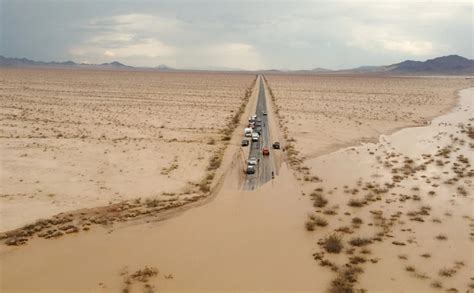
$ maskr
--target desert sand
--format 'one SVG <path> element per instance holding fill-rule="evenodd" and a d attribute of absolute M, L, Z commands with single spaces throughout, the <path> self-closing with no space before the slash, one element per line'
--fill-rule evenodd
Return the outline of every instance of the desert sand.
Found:
<path fill-rule="evenodd" d="M 451 113 L 435 118 L 429 126 L 404 129 L 388 136 L 382 135 L 378 143 L 366 143 L 357 147 L 349 147 L 327 155 L 305 161 L 312 173 L 319 177 L 320 183 L 306 184 L 305 190 L 314 200 L 315 211 L 308 218 L 316 219 L 315 232 L 321 245 L 315 256 L 320 265 L 330 268 L 334 264 L 340 268 L 351 264 L 353 269 L 361 267 L 360 282 L 355 287 L 377 292 L 383 290 L 420 292 L 442 289 L 454 292 L 466 292 L 474 286 L 472 278 L 474 270 L 474 219 L 472 214 L 474 195 L 474 169 L 471 164 L 474 159 L 474 136 L 472 124 L 474 120 L 474 89 L 461 91 L 460 104 Z M 329 235 L 338 236 L 343 247 L 340 253 L 329 253 L 325 247 L 325 241 Z M 339 283 L 333 283 L 332 288 L 353 287 L 347 282 L 349 278 L 339 269 L 337 276 Z M 325 225 L 320 227 L 317 221 L 324 221 Z M 351 277 L 357 278 L 358 274 L 354 272 Z"/>
<path fill-rule="evenodd" d="M 78 70 L 27 70 L 1 69 L 0 74 L 1 126 L 0 130 L 1 174 L 0 201 L 0 231 L 6 231 L 59 213 L 82 208 L 90 208 L 140 198 L 165 198 L 177 201 L 200 195 L 201 181 L 209 175 L 210 159 L 224 148 L 227 142 L 229 123 L 242 104 L 242 99 L 256 76 L 251 74 L 208 74 Z"/>
<path fill-rule="evenodd" d="M 473 81 L 462 77 L 443 78 L 431 77 L 399 77 L 395 76 L 359 75 L 338 76 L 330 75 L 265 75 L 273 94 L 283 130 L 287 140 L 291 142 L 296 141 L 296 150 L 301 157 L 309 159 L 348 146 L 357 144 L 363 141 L 374 141 L 382 134 L 387 134 L 404 127 L 426 125 L 432 118 L 448 111 L 453 107 L 456 99 L 456 91 L 473 85 Z"/>
<path fill-rule="evenodd" d="M 315 250 L 314 258 L 320 265 L 335 273 L 329 287 L 332 292 L 342 292 L 359 288 L 371 291 L 429 291 L 443 289 L 455 292 L 473 289 L 473 254 L 472 213 L 474 188 L 472 180 L 474 173 L 471 163 L 474 159 L 472 125 L 474 114 L 472 89 L 463 91 L 461 100 L 453 99 L 462 88 L 472 87 L 472 80 L 463 77 L 449 78 L 405 77 L 374 77 L 348 76 L 342 77 L 269 75 L 267 76 L 288 151 L 288 161 L 296 172 L 305 193 L 313 200 L 314 212 L 309 214 L 305 226 L 308 231 L 315 231 L 320 248 Z M 458 105 L 451 113 L 432 120 L 429 118 L 454 107 Z M 406 129 L 389 136 L 385 135 L 409 125 L 424 127 Z M 340 150 L 332 151 L 345 145 L 361 145 Z"/>
<path fill-rule="evenodd" d="M 445 79 L 406 77 L 311 77 L 266 75 L 268 81 L 267 94 L 269 113 L 272 140 L 281 140 L 285 151 L 273 152 L 280 171 L 275 179 L 256 191 L 241 191 L 244 151 L 238 146 L 243 134 L 235 130 L 229 138 L 218 171 L 224 180 L 212 187 L 212 196 L 197 200 L 189 205 L 170 209 L 167 217 L 162 217 L 138 204 L 112 205 L 114 213 L 143 211 L 142 217 L 132 219 L 121 216 L 119 221 L 93 223 L 93 228 L 50 240 L 34 237 L 19 247 L 0 245 L 1 291 L 112 291 L 126 290 L 137 291 L 254 291 L 313 292 L 364 289 L 371 291 L 390 290 L 402 292 L 445 290 L 465 291 L 473 287 L 473 220 L 472 216 L 473 176 L 473 89 L 464 91 L 458 105 L 457 90 L 473 86 L 472 82 L 464 79 Z M 255 106 L 255 88 L 236 129 L 244 126 L 246 118 Z M 243 77 L 242 94 L 252 81 L 252 77 Z M 82 216 L 90 217 L 88 213 L 71 214 L 72 223 Z M 69 219 L 67 213 L 56 220 Z M 413 125 L 423 126 L 395 131 Z"/>

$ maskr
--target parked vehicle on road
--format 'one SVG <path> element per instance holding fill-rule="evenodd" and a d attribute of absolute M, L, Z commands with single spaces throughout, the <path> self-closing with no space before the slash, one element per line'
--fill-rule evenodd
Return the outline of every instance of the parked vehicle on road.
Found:
<path fill-rule="evenodd" d="M 270 152 L 268 147 L 264 147 L 262 150 L 262 154 L 265 156 L 271 155 L 270 154 Z"/>
<path fill-rule="evenodd" d="M 280 149 L 280 143 L 278 142 L 274 142 L 272 146 L 274 150 L 275 149 Z"/>
<path fill-rule="evenodd" d="M 255 132 L 259 134 L 260 136 L 262 132 L 262 127 L 256 127 L 255 130 Z"/>
<path fill-rule="evenodd" d="M 252 157 L 248 159 L 247 164 L 250 165 L 257 165 L 258 161 L 257 158 L 253 157 Z"/>
<path fill-rule="evenodd" d="M 267 116 L 267 112 L 266 111 L 262 111 L 262 115 L 265 116 Z"/>
<path fill-rule="evenodd" d="M 249 122 L 254 122 L 257 118 L 257 116 L 256 115 L 252 115 L 249 119 Z"/>
<path fill-rule="evenodd" d="M 246 174 L 255 174 L 255 166 L 253 165 L 248 165 L 246 169 Z"/>
<path fill-rule="evenodd" d="M 244 131 L 245 137 L 250 137 L 252 136 L 252 132 L 253 132 L 252 128 L 245 128 Z"/>
<path fill-rule="evenodd" d="M 245 139 L 243 141 L 242 139 L 241 146 L 243 146 L 244 147 L 249 145 L 249 140 Z"/>
<path fill-rule="evenodd" d="M 252 141 L 256 142 L 259 141 L 259 134 L 255 132 L 253 133 L 252 134 Z"/>

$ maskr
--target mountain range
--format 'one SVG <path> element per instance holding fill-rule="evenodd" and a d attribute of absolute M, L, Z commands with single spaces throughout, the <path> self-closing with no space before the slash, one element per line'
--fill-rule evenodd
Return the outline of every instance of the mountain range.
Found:
<path fill-rule="evenodd" d="M 355 68 L 342 70 L 334 70 L 322 68 L 316 68 L 312 70 L 298 70 L 294 71 L 284 70 L 276 70 L 276 69 L 260 71 L 260 72 L 271 73 L 287 72 L 319 74 L 431 74 L 435 75 L 439 74 L 454 75 L 474 75 L 474 60 L 455 55 L 449 55 L 423 61 L 419 61 L 407 60 L 402 62 L 389 65 L 379 66 L 363 66 Z M 109 69 L 131 69 L 169 71 L 177 70 L 165 65 L 161 65 L 154 67 L 134 67 L 123 64 L 117 61 L 99 64 L 92 64 L 76 63 L 72 61 L 60 62 L 51 62 L 35 61 L 24 58 L 8 58 L 0 55 L 0 67 L 45 67 L 68 68 L 86 68 Z"/>
<path fill-rule="evenodd" d="M 449 55 L 426 60 L 427 61 L 418 61 L 408 60 L 398 63 L 382 66 L 363 66 L 351 69 L 332 71 L 334 70 L 321 71 L 321 67 L 314 70 L 317 72 L 332 73 L 363 73 L 367 74 L 372 73 L 403 74 L 431 74 L 464 75 L 462 74 L 470 75 L 474 75 L 474 60 L 457 55 Z"/>
<path fill-rule="evenodd" d="M 58 62 L 51 62 L 35 61 L 25 58 L 8 58 L 0 55 L 0 67 L 56 67 L 60 68 L 67 67 L 94 67 L 116 69 L 120 68 L 127 69 L 131 69 L 134 67 L 125 65 L 119 62 L 115 61 L 109 63 L 95 64 L 76 63 L 72 61 Z"/>

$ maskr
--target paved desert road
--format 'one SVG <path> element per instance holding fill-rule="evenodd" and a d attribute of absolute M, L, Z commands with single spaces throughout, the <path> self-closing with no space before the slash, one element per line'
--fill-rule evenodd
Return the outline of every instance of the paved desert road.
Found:
<path fill-rule="evenodd" d="M 251 142 L 249 156 L 249 157 L 256 157 L 258 161 L 255 174 L 247 175 L 244 183 L 243 188 L 247 190 L 252 190 L 265 183 L 272 180 L 272 172 L 274 172 L 275 168 L 273 157 L 273 151 L 271 147 L 272 143 L 270 140 L 270 130 L 268 122 L 268 114 L 267 107 L 264 83 L 262 76 L 260 76 L 258 99 L 255 113 L 258 119 L 261 119 L 262 123 L 262 133 L 258 142 Z M 262 151 L 263 147 L 268 147 L 270 150 L 270 156 L 263 156 Z M 263 115 L 264 111 L 267 115 Z"/>

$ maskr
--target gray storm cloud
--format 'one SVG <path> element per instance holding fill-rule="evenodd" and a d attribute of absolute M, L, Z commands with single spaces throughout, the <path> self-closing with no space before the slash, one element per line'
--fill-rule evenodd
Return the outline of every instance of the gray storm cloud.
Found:
<path fill-rule="evenodd" d="M 365 65 L 389 64 L 406 59 L 424 59 L 449 54 L 457 54 L 473 58 L 473 6 L 470 1 L 448 2 L 381 1 L 376 3 L 355 1 L 262 1 L 258 2 L 236 1 L 119 1 L 49 1 L 35 0 L 25 1 L 1 0 L 0 5 L 0 54 L 10 57 L 25 57 L 38 60 L 72 60 L 78 62 L 102 63 L 117 60 L 134 66 L 153 66 L 164 64 L 180 68 L 226 68 L 259 69 L 269 68 L 308 69 L 316 67 L 324 67 L 336 69 Z"/>

